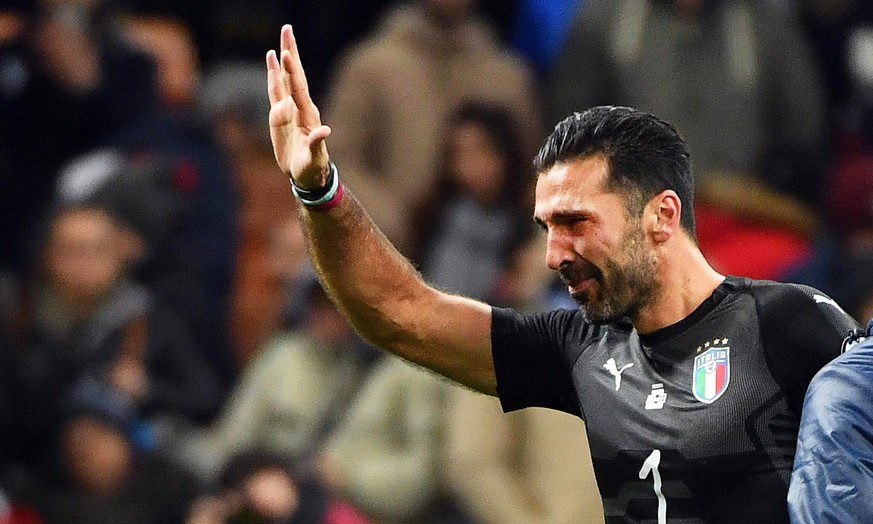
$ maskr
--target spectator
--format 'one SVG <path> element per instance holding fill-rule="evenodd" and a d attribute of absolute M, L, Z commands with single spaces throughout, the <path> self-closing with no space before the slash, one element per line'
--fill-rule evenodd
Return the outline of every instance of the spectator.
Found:
<path fill-rule="evenodd" d="M 4 327 L 11 348 L 13 396 L 20 424 L 14 444 L 20 460 L 35 464 L 44 458 L 51 441 L 58 433 L 64 391 L 83 377 L 92 376 L 108 383 L 132 398 L 139 415 L 153 422 L 175 420 L 202 421 L 212 413 L 218 399 L 217 380 L 203 361 L 184 324 L 158 303 L 148 291 L 127 279 L 126 270 L 132 249 L 117 220 L 102 208 L 90 204 L 59 208 L 51 218 L 45 246 L 42 271 L 32 283 L 25 285 L 12 324 Z"/>
<path fill-rule="evenodd" d="M 165 266 L 152 261 L 148 275 L 142 267 L 139 274 L 164 303 L 184 319 L 197 342 L 218 371 L 223 384 L 229 383 L 235 371 L 225 330 L 227 322 L 236 233 L 235 194 L 223 156 L 203 119 L 180 102 L 190 100 L 190 90 L 196 83 L 196 57 L 184 38 L 162 38 L 158 47 L 148 30 L 162 30 L 170 26 L 147 28 L 122 17 L 114 5 L 101 1 L 67 0 L 62 2 L 36 1 L 32 15 L 25 18 L 24 28 L 0 47 L 4 70 L 0 84 L 0 178 L 4 190 L 0 210 L 0 225 L 9 232 L 0 242 L 0 265 L 22 275 L 37 256 L 30 240 L 36 237 L 35 225 L 50 206 L 59 170 L 71 160 L 97 148 L 111 146 L 134 158 L 172 157 L 177 176 L 189 195 L 183 220 L 167 241 L 176 257 Z M 184 36 L 184 27 L 172 26 L 183 30 L 169 35 Z"/>
<path fill-rule="evenodd" d="M 372 29 L 381 14 L 401 0 L 296 0 L 292 5 L 282 0 L 264 0 L 254 3 L 243 0 L 192 0 L 181 2 L 170 0 L 125 0 L 124 6 L 139 19 L 155 17 L 182 20 L 191 29 L 206 70 L 222 69 L 222 64 L 260 60 L 264 50 L 276 42 L 272 31 L 276 20 L 292 17 L 301 24 L 299 39 L 313 43 L 305 53 L 309 62 L 316 64 L 310 79 L 310 85 L 314 94 L 323 94 L 336 56 L 347 46 L 356 41 Z"/>
<path fill-rule="evenodd" d="M 165 251 L 173 255 L 171 259 L 152 264 L 140 274 L 163 300 L 186 320 L 197 342 L 206 352 L 207 359 L 217 372 L 225 393 L 235 378 L 237 368 L 228 327 L 238 239 L 237 192 L 232 167 L 218 139 L 213 124 L 198 104 L 197 95 L 200 82 L 199 53 L 189 27 L 184 22 L 164 17 L 125 16 L 119 21 L 125 35 L 137 48 L 149 55 L 156 65 L 158 91 L 161 103 L 157 110 L 138 123 L 113 136 L 107 143 L 135 159 L 162 157 L 171 160 L 179 187 L 186 195 L 186 204 Z"/>
<path fill-rule="evenodd" d="M 0 226 L 5 232 L 0 243 L 0 265 L 20 273 L 33 264 L 34 252 L 28 249 L 38 218 L 51 204 L 54 181 L 61 166 L 74 157 L 102 144 L 117 132 L 130 125 L 135 126 L 157 108 L 158 99 L 153 62 L 148 56 L 135 50 L 114 22 L 114 14 L 107 3 L 100 1 L 71 0 L 63 2 L 42 0 L 34 3 L 33 11 L 24 19 L 23 26 L 11 40 L 0 43 L 0 61 L 3 65 L 0 87 L 0 158 L 4 169 L 0 169 L 0 186 L 4 187 L 0 203 Z"/>
<path fill-rule="evenodd" d="M 238 453 L 229 459 L 224 467 L 220 480 L 221 492 L 216 496 L 204 496 L 191 507 L 187 524 L 214 524 L 242 522 L 256 524 L 369 524 L 370 520 L 354 507 L 332 493 L 313 478 L 302 478 L 283 455 L 253 449 Z"/>
<path fill-rule="evenodd" d="M 416 251 L 423 275 L 439 287 L 484 300 L 495 299 L 501 275 L 508 267 L 511 255 L 532 236 L 533 226 L 528 213 L 533 176 L 526 167 L 527 163 L 519 157 L 521 152 L 516 126 L 510 113 L 499 107 L 473 102 L 463 103 L 449 118 L 439 169 L 426 195 L 414 212 L 412 218 L 419 247 Z M 477 271 L 458 271 L 458 268 L 473 268 Z"/>
<path fill-rule="evenodd" d="M 364 367 L 350 327 L 326 296 L 317 281 L 310 277 L 309 283 L 302 291 L 306 308 L 296 328 L 290 327 L 277 331 L 247 367 L 219 417 L 208 430 L 180 446 L 176 454 L 207 481 L 214 480 L 222 464 L 236 453 L 253 448 L 280 454 L 291 461 L 302 463 L 319 450 L 353 394 Z"/>
<path fill-rule="evenodd" d="M 382 359 L 367 377 L 348 412 L 327 443 L 319 459 L 319 471 L 329 486 L 355 503 L 379 522 L 436 524 L 441 523 L 465 524 L 470 520 L 456 503 L 444 482 L 443 460 L 444 454 L 445 395 L 453 386 L 430 373 L 397 358 L 388 357 Z"/>
<path fill-rule="evenodd" d="M 75 522 L 85 524 L 98 524 L 110 522 L 120 524 L 144 524 L 182 522 L 188 507 L 201 488 L 192 476 L 160 456 L 137 447 L 133 433 L 136 415 L 135 407 L 124 393 L 92 381 L 84 381 L 77 385 L 65 400 L 64 422 L 59 441 L 61 461 L 55 471 L 61 473 L 56 483 L 47 489 L 38 506 L 46 524 Z"/>
<path fill-rule="evenodd" d="M 582 422 L 551 410 L 535 409 L 503 414 L 498 400 L 461 388 L 453 388 L 449 396 L 447 420 L 448 472 L 449 484 L 463 505 L 478 522 L 489 524 L 554 524 L 574 522 L 585 523 L 603 522 L 603 514 Z"/>
<path fill-rule="evenodd" d="M 236 178 L 235 182 L 240 199 L 238 227 L 239 235 L 231 308 L 231 337 L 237 364 L 243 368 L 268 341 L 270 336 L 280 328 L 282 310 L 288 297 L 283 275 L 301 268 L 300 261 L 284 265 L 280 271 L 276 271 L 275 256 L 283 248 L 305 259 L 302 232 L 296 222 L 296 203 L 290 193 L 288 182 L 277 171 L 267 132 L 262 124 L 268 119 L 268 106 L 263 99 L 266 86 L 261 67 L 240 63 L 227 63 L 214 68 L 201 85 L 200 102 L 211 119 L 223 148 L 228 154 Z M 297 233 L 293 243 L 276 244 L 274 235 L 287 235 Z M 287 228 L 276 228 L 275 224 L 289 224 Z"/>
<path fill-rule="evenodd" d="M 411 225 L 412 207 L 429 187 L 438 166 L 439 148 L 433 145 L 443 143 L 447 118 L 464 100 L 475 99 L 508 106 L 524 131 L 522 154 L 533 151 L 535 141 L 539 139 L 538 110 L 530 72 L 520 58 L 502 48 L 484 25 L 471 16 L 474 0 L 418 0 L 413 5 L 401 7 L 391 12 L 377 31 L 350 51 L 339 64 L 329 95 L 326 113 L 328 122 L 344 131 L 333 139 L 335 158 L 344 166 L 344 179 L 365 204 L 375 220 L 400 249 L 408 253 L 411 248 Z"/>

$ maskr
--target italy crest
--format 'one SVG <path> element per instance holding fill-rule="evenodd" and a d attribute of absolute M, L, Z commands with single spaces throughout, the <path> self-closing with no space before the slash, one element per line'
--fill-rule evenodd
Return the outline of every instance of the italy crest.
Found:
<path fill-rule="evenodd" d="M 709 404 L 718 399 L 726 390 L 730 381 L 729 347 L 712 347 L 701 354 L 696 356 L 694 361 L 692 392 L 699 401 Z"/>

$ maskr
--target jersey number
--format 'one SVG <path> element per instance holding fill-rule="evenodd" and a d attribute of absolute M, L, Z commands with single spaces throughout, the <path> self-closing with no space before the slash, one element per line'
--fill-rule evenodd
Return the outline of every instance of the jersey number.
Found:
<path fill-rule="evenodd" d="M 660 450 L 654 449 L 643 463 L 642 467 L 639 472 L 639 478 L 642 480 L 648 477 L 651 471 L 653 482 L 653 488 L 658 501 L 658 524 L 666 524 L 666 499 L 662 492 L 662 481 L 660 473 L 658 469 L 660 463 L 661 455 Z"/>

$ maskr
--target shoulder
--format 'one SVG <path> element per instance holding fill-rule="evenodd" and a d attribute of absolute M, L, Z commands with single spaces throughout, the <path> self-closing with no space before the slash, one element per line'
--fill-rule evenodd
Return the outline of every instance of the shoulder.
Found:
<path fill-rule="evenodd" d="M 313 343 L 299 333 L 283 331 L 275 334 L 269 339 L 260 352 L 256 355 L 251 367 L 264 370 L 288 368 L 296 369 L 309 365 L 308 361 L 318 348 L 313 348 Z"/>
<path fill-rule="evenodd" d="M 338 57 L 337 67 L 340 71 L 347 70 L 361 71 L 373 66 L 387 67 L 396 65 L 409 49 L 409 41 L 417 30 L 416 27 L 420 24 L 414 10 L 404 7 L 390 12 L 386 15 L 374 32 L 365 38 L 347 47 Z"/>
<path fill-rule="evenodd" d="M 526 331 L 555 332 L 571 328 L 571 327 L 584 325 L 584 321 L 579 311 L 570 309 L 559 309 L 546 312 L 534 313 L 523 313 L 513 309 L 492 307 L 492 325 L 494 329 L 516 331 Z"/>
<path fill-rule="evenodd" d="M 533 342 L 566 348 L 573 347 L 582 350 L 592 341 L 611 333 L 628 337 L 633 328 L 629 322 L 618 322 L 606 325 L 594 324 L 587 322 L 579 309 L 559 309 L 538 313 L 521 313 L 514 310 L 493 307 L 492 312 L 492 342 L 500 341 L 514 346 Z"/>
<path fill-rule="evenodd" d="M 737 280 L 737 291 L 747 293 L 754 298 L 760 311 L 767 313 L 780 313 L 784 315 L 789 311 L 796 311 L 810 308 L 845 316 L 849 316 L 839 304 L 825 293 L 808 285 L 742 278 Z"/>
<path fill-rule="evenodd" d="M 813 378 L 806 393 L 800 430 L 805 437 L 811 432 L 819 436 L 815 440 L 829 439 L 846 440 L 863 433 L 868 443 L 873 436 L 873 418 L 859 416 L 861 407 L 873 405 L 873 393 L 869 386 L 873 379 L 873 338 L 867 338 L 823 367 Z"/>
<path fill-rule="evenodd" d="M 839 344 L 851 331 L 859 328 L 858 323 L 834 300 L 822 291 L 809 286 L 800 284 L 745 279 L 734 279 L 736 286 L 736 292 L 749 294 L 753 299 L 760 333 L 766 342 L 777 342 L 781 348 L 787 340 L 800 347 L 825 346 L 835 351 L 839 351 Z"/>

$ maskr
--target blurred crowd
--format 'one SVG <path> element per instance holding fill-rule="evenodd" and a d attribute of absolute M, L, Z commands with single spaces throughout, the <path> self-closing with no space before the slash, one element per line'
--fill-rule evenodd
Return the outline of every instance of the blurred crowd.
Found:
<path fill-rule="evenodd" d="M 674 123 L 689 142 L 696 175 L 697 238 L 705 255 L 721 273 L 811 284 L 835 297 L 861 323 L 873 316 L 873 6 L 864 0 L 312 0 L 308 1 L 5 0 L 0 12 L 0 523 L 425 523 L 454 524 L 598 522 L 602 513 L 581 422 L 567 415 L 535 409 L 504 416 L 496 399 L 469 392 L 360 341 L 313 276 L 287 178 L 276 167 L 269 140 L 264 54 L 277 46 L 281 23 L 293 23 L 314 98 L 333 133 L 329 146 L 343 178 L 388 237 L 436 286 L 523 311 L 575 306 L 543 264 L 541 240 L 530 219 L 534 180 L 530 161 L 552 124 L 573 111 L 600 104 L 631 105 Z"/>

